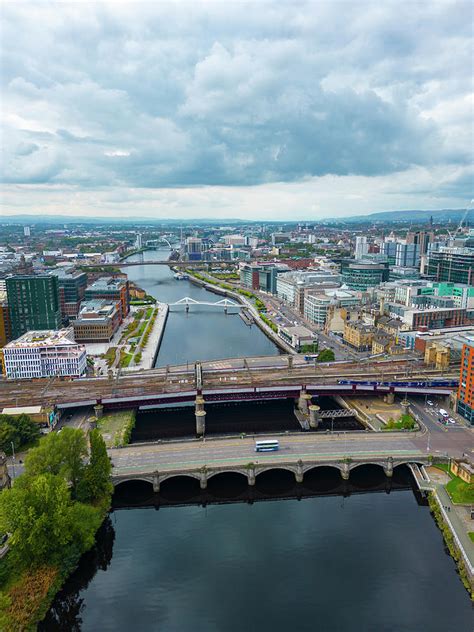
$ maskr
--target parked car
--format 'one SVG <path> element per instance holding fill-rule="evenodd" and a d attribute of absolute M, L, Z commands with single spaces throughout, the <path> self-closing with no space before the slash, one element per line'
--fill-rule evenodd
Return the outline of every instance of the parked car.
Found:
<path fill-rule="evenodd" d="M 456 422 L 456 420 L 451 417 L 449 417 L 447 421 L 452 424 L 455 424 Z"/>
<path fill-rule="evenodd" d="M 432 406 L 434 405 L 433 401 L 429 400 L 426 401 L 427 405 Z"/>

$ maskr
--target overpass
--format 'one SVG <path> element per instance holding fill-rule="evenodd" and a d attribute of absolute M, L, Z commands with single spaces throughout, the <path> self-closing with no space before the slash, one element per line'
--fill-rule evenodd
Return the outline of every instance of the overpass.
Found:
<path fill-rule="evenodd" d="M 155 492 L 160 491 L 161 484 L 174 477 L 186 476 L 198 481 L 201 489 L 206 489 L 208 481 L 219 474 L 228 473 L 239 474 L 245 478 L 249 486 L 254 486 L 258 475 L 274 469 L 287 470 L 294 475 L 296 483 L 302 483 L 307 472 L 319 467 L 337 468 L 343 480 L 349 480 L 351 471 L 362 465 L 375 465 L 383 469 L 386 477 L 392 477 L 394 468 L 402 465 L 415 464 L 420 465 L 427 464 L 430 460 L 429 454 L 420 449 L 411 439 L 404 436 L 344 435 L 323 436 L 290 434 L 278 437 L 281 449 L 277 452 L 256 453 L 253 440 L 249 438 L 165 443 L 130 446 L 125 448 L 108 450 L 113 464 L 112 481 L 115 486 L 132 481 L 144 481 L 152 485 Z"/>
<path fill-rule="evenodd" d="M 54 406 L 63 409 L 80 406 L 90 406 L 99 403 L 108 408 L 150 408 L 164 404 L 191 402 L 201 395 L 207 402 L 299 398 L 303 390 L 309 395 L 394 394 L 442 395 L 448 396 L 457 385 L 458 372 L 448 375 L 425 367 L 415 361 L 397 360 L 361 363 L 345 362 L 314 365 L 306 363 L 302 358 L 272 356 L 268 358 L 232 359 L 148 370 L 112 378 L 81 378 L 70 380 L 56 378 L 32 380 L 0 380 L 0 402 L 4 407 L 32 405 Z"/>

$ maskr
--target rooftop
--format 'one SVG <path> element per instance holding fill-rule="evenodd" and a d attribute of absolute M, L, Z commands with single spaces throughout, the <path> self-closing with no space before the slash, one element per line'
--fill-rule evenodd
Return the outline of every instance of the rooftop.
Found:
<path fill-rule="evenodd" d="M 35 347 L 75 345 L 77 344 L 74 339 L 72 328 L 65 328 L 67 329 L 55 330 L 28 331 L 17 339 L 8 343 L 4 348 L 5 350 L 22 347 L 27 348 Z"/>

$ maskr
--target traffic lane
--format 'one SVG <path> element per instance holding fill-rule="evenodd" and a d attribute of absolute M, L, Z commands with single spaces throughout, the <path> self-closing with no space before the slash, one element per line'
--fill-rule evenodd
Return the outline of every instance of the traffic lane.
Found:
<path fill-rule="evenodd" d="M 261 463 L 271 459 L 283 461 L 290 456 L 305 458 L 318 456 L 325 457 L 364 454 L 390 454 L 419 452 L 417 446 L 409 439 L 399 437 L 369 438 L 334 437 L 326 441 L 308 440 L 302 437 L 291 438 L 278 436 L 280 447 L 279 453 L 255 453 L 254 439 L 208 441 L 179 444 L 144 446 L 109 451 L 114 465 L 115 474 L 128 469 L 145 469 L 165 467 L 169 469 L 178 468 L 184 465 L 195 466 L 217 462 L 244 461 Z M 266 439 L 273 438 L 266 435 Z"/>

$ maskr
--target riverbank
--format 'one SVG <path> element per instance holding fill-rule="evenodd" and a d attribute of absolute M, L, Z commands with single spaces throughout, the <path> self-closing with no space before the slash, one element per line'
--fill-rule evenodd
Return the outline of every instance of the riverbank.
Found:
<path fill-rule="evenodd" d="M 215 284 L 209 279 L 206 281 L 196 276 L 192 270 L 187 269 L 186 272 L 189 276 L 190 281 L 216 294 L 229 297 L 234 299 L 242 305 L 244 305 L 252 315 L 256 324 L 265 335 L 283 351 L 288 354 L 293 355 L 297 353 L 295 349 L 289 345 L 279 337 L 277 333 L 265 320 L 267 320 L 258 310 L 248 297 L 243 295 L 232 289 L 220 286 L 220 282 L 216 280 Z M 252 293 L 248 292 L 249 296 Z"/>
<path fill-rule="evenodd" d="M 165 330 L 169 312 L 169 306 L 165 303 L 157 302 L 154 317 L 151 323 L 151 329 L 144 332 L 141 341 L 140 350 L 136 353 L 133 366 L 129 366 L 124 369 L 124 372 L 135 372 L 153 368 L 157 356 L 159 351 Z"/>
<path fill-rule="evenodd" d="M 111 466 L 103 439 L 96 430 L 91 431 L 88 444 L 82 430 L 64 428 L 61 434 L 53 433 L 41 439 L 39 446 L 30 451 L 25 461 L 25 471 L 16 479 L 12 488 L 3 491 L 0 497 L 0 529 L 9 535 L 10 548 L 5 558 L 0 561 L 0 629 L 4 632 L 13 632 L 35 630 L 48 611 L 56 595 L 70 575 L 77 567 L 83 555 L 95 545 L 96 534 L 110 510 L 113 487 L 110 482 Z M 88 463 L 83 462 L 90 449 Z"/>

